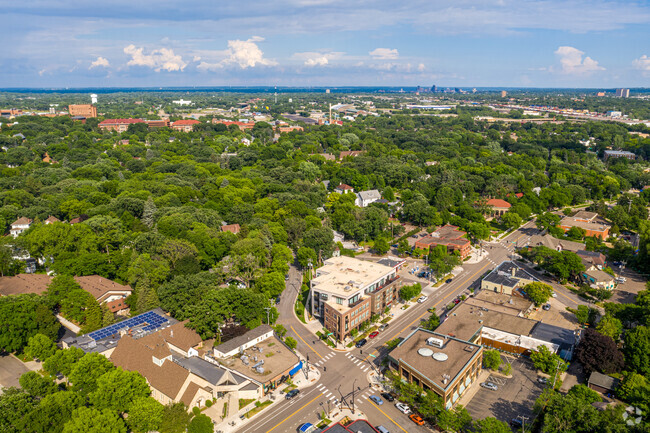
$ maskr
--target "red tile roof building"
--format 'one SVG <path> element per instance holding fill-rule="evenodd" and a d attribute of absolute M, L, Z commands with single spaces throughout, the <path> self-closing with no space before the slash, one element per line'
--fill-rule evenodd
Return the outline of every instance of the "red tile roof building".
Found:
<path fill-rule="evenodd" d="M 175 130 L 183 132 L 192 132 L 195 124 L 196 125 L 202 123 L 197 120 L 191 119 L 182 119 L 184 120 L 180 120 L 173 122 L 172 127 Z"/>
<path fill-rule="evenodd" d="M 246 122 L 232 121 L 221 119 L 212 119 L 212 123 L 215 124 L 222 124 L 227 126 L 234 125 L 238 126 L 240 130 L 245 130 L 254 128 L 255 122 Z"/>
<path fill-rule="evenodd" d="M 435 247 L 439 245 L 443 245 L 447 247 L 448 252 L 458 251 L 461 258 L 467 257 L 471 252 L 471 245 L 469 240 L 465 238 L 466 232 L 461 231 L 455 226 L 447 224 L 434 232 L 429 236 L 415 241 L 415 247 L 421 249 L 428 251 L 431 247 Z"/>
<path fill-rule="evenodd" d="M 491 208 L 491 216 L 495 217 L 499 217 L 506 213 L 511 207 L 510 203 L 504 200 L 500 199 L 489 199 L 486 203 L 487 207 Z"/>
<path fill-rule="evenodd" d="M 240 232 L 241 228 L 239 224 L 231 224 L 229 225 L 225 225 L 221 226 L 221 231 L 224 232 L 230 232 L 236 234 L 237 234 Z"/>

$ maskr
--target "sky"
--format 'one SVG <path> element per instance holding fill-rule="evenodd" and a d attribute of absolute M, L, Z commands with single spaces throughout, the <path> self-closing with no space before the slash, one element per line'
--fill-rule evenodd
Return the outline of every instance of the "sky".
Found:
<path fill-rule="evenodd" d="M 632 1 L 608 0 L 275 0 L 195 0 L 191 2 L 164 0 L 19 0 L 0 0 L 2 39 L 0 43 L 0 88 L 15 87 L 266 86 L 361 86 L 542 87 L 576 87 L 585 88 L 650 87 L 650 0 Z"/>

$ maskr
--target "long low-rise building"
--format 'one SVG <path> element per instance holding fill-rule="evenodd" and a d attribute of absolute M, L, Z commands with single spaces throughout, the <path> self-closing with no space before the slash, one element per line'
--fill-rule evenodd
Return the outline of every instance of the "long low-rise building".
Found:
<path fill-rule="evenodd" d="M 590 237 L 599 237 L 604 240 L 609 237 L 609 231 L 611 226 L 603 219 L 599 217 L 597 213 L 581 210 L 571 217 L 568 216 L 562 219 L 559 225 L 565 232 L 574 227 L 580 228 L 585 231 L 585 236 Z"/>
<path fill-rule="evenodd" d="M 315 270 L 315 275 L 311 282 L 310 294 L 311 314 L 323 320 L 324 327 L 333 334 L 336 339 L 343 342 L 350 332 L 369 320 L 372 314 L 379 314 L 397 299 L 398 289 L 396 282 L 398 279 L 396 267 L 357 259 L 345 256 L 340 256 L 327 259 L 323 266 Z"/>
<path fill-rule="evenodd" d="M 463 260 L 465 258 L 471 253 L 471 245 L 469 240 L 465 237 L 467 233 L 457 229 L 459 228 L 448 224 L 439 228 L 430 235 L 416 241 L 414 247 L 428 251 L 432 248 L 441 245 L 445 246 L 449 253 L 457 252 Z"/>

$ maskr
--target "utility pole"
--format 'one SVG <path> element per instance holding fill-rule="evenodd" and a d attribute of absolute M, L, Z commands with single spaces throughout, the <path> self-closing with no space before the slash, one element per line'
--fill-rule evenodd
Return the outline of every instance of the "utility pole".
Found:
<path fill-rule="evenodd" d="M 522 432 L 525 432 L 525 421 L 529 418 L 527 417 L 521 416 L 517 416 L 522 420 Z"/>
<path fill-rule="evenodd" d="M 270 325 L 270 313 L 271 307 L 265 307 L 267 308 L 263 308 L 266 310 L 267 314 L 267 324 Z"/>
<path fill-rule="evenodd" d="M 339 409 L 342 410 L 343 407 L 344 397 L 340 389 L 341 387 L 341 385 L 339 385 L 337 389 L 339 393 L 341 398 L 340 403 Z"/>
<path fill-rule="evenodd" d="M 356 377 L 353 382 L 352 397 L 352 414 L 355 414 L 355 389 L 356 379 L 357 381 Z"/>

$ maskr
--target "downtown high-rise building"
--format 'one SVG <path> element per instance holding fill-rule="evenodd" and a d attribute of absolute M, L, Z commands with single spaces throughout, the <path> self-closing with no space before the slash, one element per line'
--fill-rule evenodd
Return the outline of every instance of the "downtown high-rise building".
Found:
<path fill-rule="evenodd" d="M 616 97 L 627 98 L 630 96 L 630 90 L 628 89 L 622 88 L 620 89 L 616 89 Z"/>

